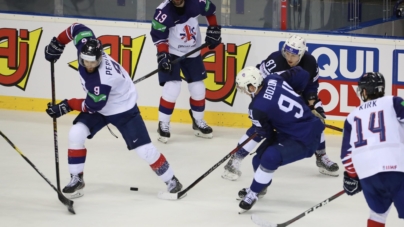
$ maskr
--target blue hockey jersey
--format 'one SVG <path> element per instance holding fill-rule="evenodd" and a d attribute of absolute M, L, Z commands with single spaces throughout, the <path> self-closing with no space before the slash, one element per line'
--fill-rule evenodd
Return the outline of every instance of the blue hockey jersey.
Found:
<path fill-rule="evenodd" d="M 306 51 L 297 66 L 300 66 L 310 74 L 310 79 L 308 79 L 308 83 L 303 92 L 302 95 L 306 100 L 312 99 L 313 94 L 317 95 L 319 86 L 318 79 L 319 78 L 318 71 L 318 67 L 316 59 L 312 55 Z M 291 68 L 282 54 L 282 51 L 276 51 L 271 54 L 264 60 L 259 64 L 258 63 L 257 68 L 263 73 L 264 77 L 272 73 L 286 70 Z"/>
<path fill-rule="evenodd" d="M 314 138 L 312 132 L 320 132 L 324 130 L 324 126 L 320 120 L 312 114 L 310 108 L 306 105 L 304 100 L 295 91 L 305 88 L 309 80 L 309 73 L 300 67 L 296 67 L 281 73 L 268 74 L 264 80 L 262 88 L 256 96 L 252 100 L 249 106 L 249 114 L 254 126 L 266 128 L 270 132 L 276 129 L 278 141 L 285 139 L 293 139 L 300 142 L 305 145 L 309 145 Z"/>

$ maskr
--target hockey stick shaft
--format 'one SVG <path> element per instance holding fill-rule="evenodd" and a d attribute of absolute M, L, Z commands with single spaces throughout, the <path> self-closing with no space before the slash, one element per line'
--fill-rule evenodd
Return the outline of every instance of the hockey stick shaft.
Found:
<path fill-rule="evenodd" d="M 345 191 L 343 190 L 341 191 L 320 203 L 314 206 L 307 210 L 303 213 L 292 219 L 284 223 L 276 225 L 278 226 L 276 227 L 285 227 L 298 220 L 311 213 L 320 208 L 324 206 L 335 199 L 344 194 L 345 194 Z"/>
<path fill-rule="evenodd" d="M 206 43 L 204 43 L 204 44 L 197 48 L 178 58 L 173 61 L 172 64 L 175 64 L 181 61 L 191 55 L 195 53 L 208 46 L 210 45 Z M 136 84 L 146 79 L 151 76 L 160 71 L 159 67 L 158 69 L 157 69 L 142 77 L 132 82 L 135 84 Z"/>
<path fill-rule="evenodd" d="M 256 133 L 255 133 L 252 135 L 234 149 L 222 159 L 212 167 L 200 177 L 196 180 L 189 186 L 185 189 L 178 193 L 178 198 L 180 198 L 188 191 L 192 188 L 198 183 L 212 172 L 219 166 L 229 158 L 251 140 L 258 134 Z"/>
<path fill-rule="evenodd" d="M 75 214 L 75 212 L 73 208 L 73 201 L 72 201 L 68 199 L 45 177 L 37 168 L 13 143 L 0 131 L 0 135 L 19 153 L 25 161 L 29 163 L 31 166 L 53 189 L 57 192 L 59 200 L 65 205 L 68 207 L 69 212 Z"/>
<path fill-rule="evenodd" d="M 59 163 L 59 158 L 58 145 L 57 126 L 57 122 L 56 117 L 53 117 L 53 124 L 54 144 L 55 162 L 56 172 L 57 188 L 60 192 L 61 191 L 60 184 Z M 52 105 L 55 105 L 56 103 L 55 92 L 55 85 L 54 66 L 54 62 L 51 62 L 51 83 L 52 101 Z"/>
<path fill-rule="evenodd" d="M 329 128 L 336 131 L 343 132 L 343 129 L 338 127 L 326 124 L 325 123 L 325 127 Z"/>

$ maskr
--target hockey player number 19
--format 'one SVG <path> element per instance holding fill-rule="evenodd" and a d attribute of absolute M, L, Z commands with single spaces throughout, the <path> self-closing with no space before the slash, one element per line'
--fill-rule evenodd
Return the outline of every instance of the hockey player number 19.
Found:
<path fill-rule="evenodd" d="M 161 9 L 158 14 L 155 18 L 155 20 L 159 21 L 160 23 L 164 22 L 167 17 L 167 15 L 166 14 L 160 14 L 162 13 Z M 161 17 L 159 16 L 161 15 Z"/>
<path fill-rule="evenodd" d="M 379 133 L 379 138 L 382 143 L 386 140 L 384 119 L 384 115 L 383 111 L 379 111 L 377 112 L 378 116 L 378 127 L 375 127 L 376 112 L 370 113 L 370 115 L 368 127 L 369 131 L 373 133 Z M 365 137 L 363 136 L 362 119 L 355 116 L 354 120 L 356 124 L 357 141 L 354 144 L 356 148 L 359 147 L 367 145 L 367 140 L 363 138 Z"/>
<path fill-rule="evenodd" d="M 278 105 L 281 110 L 287 113 L 293 110 L 294 108 L 295 107 L 299 109 L 300 110 L 296 112 L 294 116 L 296 118 L 301 118 L 303 115 L 303 109 L 302 105 L 293 99 L 283 94 L 281 94 L 278 101 Z M 287 91 L 294 96 L 299 98 L 300 100 L 300 96 L 290 87 L 290 85 L 283 81 L 282 88 Z M 285 104 L 286 102 L 287 106 Z"/>

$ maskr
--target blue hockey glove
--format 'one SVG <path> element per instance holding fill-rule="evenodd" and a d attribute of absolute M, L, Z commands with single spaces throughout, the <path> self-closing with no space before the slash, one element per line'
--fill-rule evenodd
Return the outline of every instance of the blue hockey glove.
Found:
<path fill-rule="evenodd" d="M 165 52 L 160 52 L 157 54 L 158 68 L 161 70 L 168 73 L 171 73 L 172 56 L 169 53 Z"/>
<path fill-rule="evenodd" d="M 209 49 L 214 49 L 220 44 L 222 39 L 221 38 L 221 26 L 208 26 L 207 30 L 206 39 L 205 37 L 205 42 L 209 44 Z"/>
<path fill-rule="evenodd" d="M 344 184 L 343 186 L 345 193 L 351 196 L 356 194 L 362 191 L 361 185 L 358 177 L 354 178 L 350 177 L 346 171 L 344 173 L 344 178 L 343 182 Z"/>
<path fill-rule="evenodd" d="M 255 131 L 257 134 L 257 136 L 261 138 L 262 140 L 262 138 L 266 138 L 266 137 L 268 133 L 266 128 L 260 127 L 255 127 Z"/>
<path fill-rule="evenodd" d="M 50 44 L 45 47 L 45 58 L 50 62 L 56 62 L 60 57 L 64 50 L 65 46 L 66 45 L 61 44 L 56 38 L 57 37 L 53 37 L 53 38 L 50 43 Z"/>
<path fill-rule="evenodd" d="M 48 107 L 46 110 L 47 114 L 51 117 L 53 118 L 54 117 L 58 118 L 65 114 L 66 114 L 72 110 L 68 104 L 67 98 L 61 102 L 55 105 L 53 105 L 50 103 L 48 103 Z"/>

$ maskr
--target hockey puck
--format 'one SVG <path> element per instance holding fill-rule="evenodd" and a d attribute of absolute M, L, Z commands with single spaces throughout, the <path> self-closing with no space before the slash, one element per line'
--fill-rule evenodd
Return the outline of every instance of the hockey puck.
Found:
<path fill-rule="evenodd" d="M 138 188 L 136 187 L 130 187 L 130 190 L 133 191 L 138 191 Z"/>

